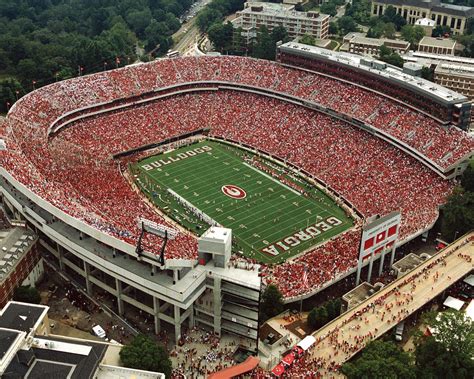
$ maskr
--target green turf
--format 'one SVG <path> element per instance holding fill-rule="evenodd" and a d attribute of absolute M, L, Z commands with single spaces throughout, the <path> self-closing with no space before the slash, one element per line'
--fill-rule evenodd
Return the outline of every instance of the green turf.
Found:
<path fill-rule="evenodd" d="M 288 179 L 307 189 L 306 196 L 297 193 L 287 186 L 260 170 L 246 163 L 243 158 L 252 156 L 237 148 L 213 141 L 206 140 L 177 150 L 144 159 L 131 168 L 136 175 L 137 182 L 142 189 L 157 206 L 184 226 L 200 235 L 209 226 L 188 210 L 167 191 L 168 187 L 173 191 L 220 224 L 233 230 L 235 248 L 244 254 L 265 263 L 279 263 L 304 250 L 342 232 L 352 226 L 352 219 L 325 194 L 317 188 L 310 186 L 300 178 L 284 175 Z M 235 185 L 245 190 L 247 195 L 245 199 L 234 199 L 224 194 L 221 189 L 223 185 Z M 185 158 L 181 154 L 204 146 L 211 150 Z M 273 163 L 263 160 L 263 166 L 277 168 Z M 150 168 L 153 162 L 161 167 Z M 340 222 L 335 221 L 329 217 L 336 217 Z M 272 256 L 268 251 L 278 254 Z"/>

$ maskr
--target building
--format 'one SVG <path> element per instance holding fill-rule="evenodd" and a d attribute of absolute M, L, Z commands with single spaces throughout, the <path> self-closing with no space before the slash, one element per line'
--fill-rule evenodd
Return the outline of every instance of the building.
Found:
<path fill-rule="evenodd" d="M 256 39 L 258 30 L 262 26 L 267 27 L 270 31 L 274 28 L 280 26 L 284 27 L 287 31 L 290 38 L 295 38 L 305 35 L 309 35 L 318 39 L 324 39 L 328 36 L 329 26 L 329 15 L 321 14 L 317 12 L 300 12 L 295 10 L 293 5 L 261 2 L 246 2 L 242 11 L 237 12 L 237 17 L 233 22 L 234 28 L 242 28 L 242 34 L 247 44 Z"/>
<path fill-rule="evenodd" d="M 437 54 L 444 55 L 454 55 L 455 51 L 456 43 L 454 40 L 450 39 L 436 38 L 424 36 L 420 41 L 418 47 L 418 51 L 421 52 Z"/>
<path fill-rule="evenodd" d="M 406 20 L 408 24 L 415 24 L 418 19 L 423 18 L 427 18 L 435 21 L 436 25 L 445 26 L 449 26 L 454 34 L 463 34 L 468 19 L 474 16 L 474 8 L 470 7 L 443 3 L 439 0 L 373 0 L 372 3 L 371 13 L 374 17 L 383 15 L 388 6 L 393 6 L 400 15 Z"/>
<path fill-rule="evenodd" d="M 42 276 L 44 271 L 43 262 L 38 249 L 38 237 L 30 230 L 23 227 L 13 227 L 9 229 L 0 231 L 0 307 L 3 307 L 7 302 L 13 298 L 14 290 L 21 285 L 29 285 L 34 286 Z"/>
<path fill-rule="evenodd" d="M 383 39 L 369 38 L 356 35 L 351 38 L 348 43 L 349 46 L 348 51 L 355 54 L 370 56 L 380 56 L 380 47 L 385 46 L 394 52 L 401 54 L 408 52 L 411 43 L 405 41 L 389 39 Z"/>
<path fill-rule="evenodd" d="M 417 20 L 416 20 L 414 25 L 422 27 L 424 31 L 426 36 L 431 36 L 432 34 L 432 32 L 436 25 L 436 23 L 435 21 L 428 18 L 421 18 Z"/>
<path fill-rule="evenodd" d="M 470 100 L 474 100 L 474 93 L 473 95 L 474 85 L 473 81 L 474 75 L 474 58 L 463 57 L 420 52 L 411 52 L 401 56 L 405 62 L 416 63 L 433 70 L 435 74 L 434 77 L 435 82 L 446 87 L 454 90 L 464 95 Z"/>
<path fill-rule="evenodd" d="M 474 100 L 474 66 L 446 63 L 442 63 L 436 66 L 434 73 L 434 81 L 436 83 L 460 93 L 472 100 Z"/>
<path fill-rule="evenodd" d="M 0 376 L 5 379 L 52 377 L 56 379 L 120 379 L 124 378 L 147 379 L 165 379 L 165 375 L 161 373 L 126 368 L 118 365 L 121 345 L 98 342 L 49 334 L 50 331 L 47 306 L 15 302 L 9 302 L 0 313 Z"/>
<path fill-rule="evenodd" d="M 468 65 L 474 66 L 474 58 L 463 57 L 459 56 L 436 54 L 432 53 L 428 53 L 416 51 L 410 51 L 406 54 L 402 55 L 403 61 L 418 63 L 424 66 L 433 68 L 442 63 L 448 63 Z"/>

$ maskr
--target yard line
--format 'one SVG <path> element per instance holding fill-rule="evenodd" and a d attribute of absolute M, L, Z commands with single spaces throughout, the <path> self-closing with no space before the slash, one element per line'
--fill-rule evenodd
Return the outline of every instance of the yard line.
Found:
<path fill-rule="evenodd" d="M 243 164 L 244 165 L 255 171 L 261 175 L 264 176 L 278 184 L 282 186 L 299 196 L 302 194 L 292 188 L 283 183 L 279 181 L 262 171 L 250 165 L 245 162 L 242 162 Z"/>

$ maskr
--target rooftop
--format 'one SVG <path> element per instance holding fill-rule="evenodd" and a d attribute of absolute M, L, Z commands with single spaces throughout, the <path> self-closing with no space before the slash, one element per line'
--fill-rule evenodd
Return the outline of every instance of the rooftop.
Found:
<path fill-rule="evenodd" d="M 47 306 L 13 302 L 9 302 L 3 309 L 0 315 L 0 328 L 4 328 L 22 331 L 28 334 L 32 329 L 36 329 L 39 323 L 44 317 L 49 309 Z"/>
<path fill-rule="evenodd" d="M 474 58 L 463 57 L 450 55 L 429 53 L 426 52 L 410 51 L 406 54 L 402 54 L 402 58 L 407 61 L 420 61 L 420 63 L 425 62 L 428 64 L 437 64 L 444 61 L 449 62 L 461 63 L 463 64 L 474 65 Z"/>
<path fill-rule="evenodd" d="M 466 102 L 467 98 L 463 95 L 424 79 L 406 74 L 400 69 L 396 67 L 388 65 L 384 62 L 371 58 L 364 57 L 357 55 L 348 53 L 332 51 L 316 47 L 293 42 L 289 42 L 279 46 L 280 50 L 293 53 L 297 52 L 301 55 L 305 56 L 322 58 L 326 60 L 332 61 L 338 64 L 346 65 L 370 72 L 381 77 L 395 81 L 400 82 L 413 88 L 428 94 L 432 97 L 440 99 L 444 102 L 453 103 Z M 376 63 L 383 68 L 378 69 L 362 63 Z"/>
<path fill-rule="evenodd" d="M 0 329 L 0 361 L 3 359 L 5 355 L 10 349 L 17 339 L 21 334 L 21 332 L 20 331 L 4 329 Z"/>
<path fill-rule="evenodd" d="M 218 240 L 222 242 L 224 242 L 231 236 L 232 230 L 227 228 L 211 226 L 201 237 L 202 238 L 209 238 L 213 240 Z"/>
<path fill-rule="evenodd" d="M 381 46 L 385 44 L 385 43 L 397 45 L 403 45 L 407 47 L 409 46 L 409 42 L 401 40 L 389 39 L 382 38 L 382 39 L 375 38 L 371 38 L 358 35 L 354 35 L 350 40 L 350 42 L 361 44 L 365 44 L 376 45 Z"/>
<path fill-rule="evenodd" d="M 474 14 L 474 8 L 470 7 L 443 3 L 439 0 L 375 0 L 376 3 L 391 5 L 402 6 L 412 6 L 427 9 L 437 10 L 446 13 L 450 14 L 463 16 L 468 17 L 472 17 Z"/>
<path fill-rule="evenodd" d="M 329 17 L 329 15 L 319 13 L 315 12 L 302 12 L 294 10 L 294 6 L 286 4 L 273 3 L 261 2 L 246 2 L 243 10 L 239 11 L 238 14 L 257 14 L 255 13 L 276 17 L 283 17 L 295 19 L 308 20 L 316 20 L 321 21 Z M 314 17 L 317 13 L 318 16 Z"/>
<path fill-rule="evenodd" d="M 49 336 L 44 338 L 40 337 L 34 338 L 31 348 L 28 350 L 29 356 L 27 360 L 21 358 L 25 350 L 19 350 L 5 372 L 3 378 L 46 378 L 50 377 L 56 379 L 88 379 L 92 378 L 107 348 L 107 344 L 94 343 L 90 341 L 67 339 L 57 337 Z"/>
<path fill-rule="evenodd" d="M 441 63 L 437 67 L 436 66 L 435 73 L 444 73 L 455 74 L 463 76 L 472 77 L 474 80 L 474 66 L 450 63 Z"/>
<path fill-rule="evenodd" d="M 0 282 L 8 277 L 9 272 L 15 267 L 16 263 L 29 249 L 36 239 L 33 232 L 25 228 L 19 227 L 15 227 L 10 229 L 0 231 Z"/>
<path fill-rule="evenodd" d="M 449 48 L 454 49 L 456 44 L 457 43 L 453 40 L 448 38 L 437 38 L 425 36 L 420 40 L 419 45 L 420 46 L 431 46 L 443 48 Z"/>
<path fill-rule="evenodd" d="M 416 19 L 415 25 L 422 26 L 435 26 L 436 24 L 436 22 L 435 21 L 428 18 L 422 18 L 417 20 Z"/>

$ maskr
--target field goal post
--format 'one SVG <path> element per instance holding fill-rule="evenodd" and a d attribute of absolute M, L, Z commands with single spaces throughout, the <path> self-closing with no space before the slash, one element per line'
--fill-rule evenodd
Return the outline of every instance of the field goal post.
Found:
<path fill-rule="evenodd" d="M 159 264 L 163 266 L 165 263 L 164 254 L 167 243 L 167 241 L 175 239 L 179 232 L 177 230 L 170 228 L 166 226 L 143 218 L 139 218 L 138 222 L 138 226 L 141 230 L 139 238 L 137 242 L 136 250 L 135 250 L 139 258 L 142 256 L 144 251 L 142 245 L 142 240 L 146 232 L 157 236 L 163 239 L 163 244 L 161 248 L 160 253 L 158 260 Z"/>

